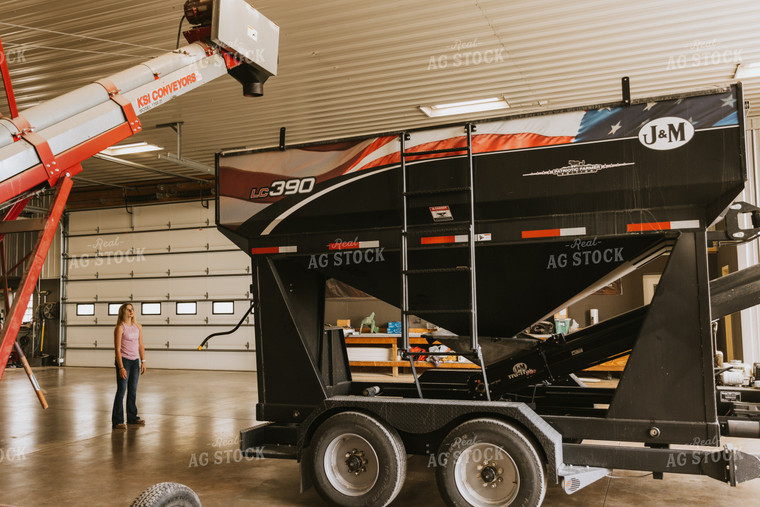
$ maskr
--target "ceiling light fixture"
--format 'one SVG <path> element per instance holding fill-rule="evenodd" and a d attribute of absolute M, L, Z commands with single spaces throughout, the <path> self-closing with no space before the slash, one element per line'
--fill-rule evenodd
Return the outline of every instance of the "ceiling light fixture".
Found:
<path fill-rule="evenodd" d="M 739 64 L 737 67 L 734 78 L 739 79 L 754 77 L 760 77 L 760 62 L 754 62 L 756 63 L 744 64 Z"/>
<path fill-rule="evenodd" d="M 210 174 L 214 174 L 214 167 L 208 166 L 193 160 L 178 156 L 172 153 L 167 153 L 166 155 L 162 154 L 158 154 L 158 159 L 172 162 L 176 164 L 200 171 Z"/>
<path fill-rule="evenodd" d="M 420 106 L 420 110 L 430 117 L 437 117 L 455 115 L 459 115 L 468 113 L 489 111 L 509 108 L 509 105 L 504 97 L 495 97 L 491 98 L 428 106 Z"/>
<path fill-rule="evenodd" d="M 164 148 L 144 142 L 138 142 L 129 144 L 115 145 L 101 151 L 102 154 L 113 156 L 147 152 L 163 150 Z"/>

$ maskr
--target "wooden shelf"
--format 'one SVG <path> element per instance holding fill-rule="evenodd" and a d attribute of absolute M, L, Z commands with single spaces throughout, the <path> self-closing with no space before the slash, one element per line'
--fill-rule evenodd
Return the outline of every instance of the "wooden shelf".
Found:
<path fill-rule="evenodd" d="M 615 372 L 621 372 L 624 370 L 629 357 L 628 355 L 622 357 L 594 366 L 585 369 L 584 371 L 592 371 Z"/>
<path fill-rule="evenodd" d="M 415 361 L 415 368 L 422 368 L 455 369 L 481 369 L 473 363 L 465 363 L 445 362 L 441 363 L 437 366 L 434 364 L 427 361 Z M 411 367 L 409 361 L 352 361 L 349 365 L 360 367 Z"/>
<path fill-rule="evenodd" d="M 346 345 L 370 345 L 391 344 L 395 345 L 400 337 L 392 336 L 379 336 L 375 337 L 367 336 L 350 336 L 345 338 Z M 410 337 L 410 344 L 415 345 L 424 345 L 428 344 L 427 340 L 423 338 L 414 338 Z"/>
<path fill-rule="evenodd" d="M 389 348 L 390 357 L 397 357 L 397 345 L 400 335 L 383 333 L 375 334 L 355 334 L 345 338 L 346 346 L 376 346 Z M 364 367 L 391 368 L 393 377 L 398 376 L 398 368 L 410 368 L 409 361 L 387 360 L 385 361 L 350 361 L 349 366 L 354 367 Z M 438 365 L 425 361 L 415 361 L 415 367 L 422 369 L 438 368 L 443 369 L 480 369 L 478 365 L 471 363 L 461 363 L 445 362 Z M 627 355 L 586 369 L 583 371 L 623 372 L 628 359 Z M 418 336 L 410 336 L 410 345 L 428 345 L 428 340 Z"/>
<path fill-rule="evenodd" d="M 375 334 L 362 334 L 347 336 L 345 342 L 347 346 L 376 346 L 389 349 L 389 357 L 396 357 L 398 352 L 397 345 L 401 335 L 382 333 Z M 398 372 L 399 368 L 411 368 L 409 361 L 393 360 L 379 361 L 349 361 L 350 367 L 384 368 L 390 368 L 393 376 L 398 376 Z M 415 361 L 415 368 L 424 369 L 429 369 L 433 368 L 442 369 L 479 369 L 479 366 L 472 363 L 465 363 L 443 362 L 438 365 L 425 361 Z M 427 339 L 421 338 L 416 332 L 417 336 L 410 336 L 410 345 L 428 345 Z"/>
<path fill-rule="evenodd" d="M 399 368 L 411 368 L 409 361 L 351 361 L 349 366 L 359 368 L 359 367 L 376 368 L 391 368 L 393 377 L 398 376 L 398 372 Z M 415 361 L 415 368 L 420 370 L 431 369 L 481 369 L 473 363 L 462 363 L 446 362 L 440 363 L 437 367 L 435 364 L 425 361 Z"/>

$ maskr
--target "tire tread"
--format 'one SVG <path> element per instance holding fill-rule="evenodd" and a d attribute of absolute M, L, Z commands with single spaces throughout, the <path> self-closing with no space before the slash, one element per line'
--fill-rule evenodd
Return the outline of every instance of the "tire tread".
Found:
<path fill-rule="evenodd" d="M 391 427 L 382 421 L 366 413 L 354 411 L 346 411 L 333 415 L 322 423 L 317 429 L 312 440 L 315 448 L 319 446 L 320 441 L 323 435 L 328 432 L 343 419 L 366 422 L 378 431 L 390 445 L 390 450 L 396 465 L 396 478 L 393 490 L 382 495 L 381 502 L 375 503 L 361 497 L 347 499 L 345 503 L 338 503 L 335 498 L 331 498 L 328 492 L 323 490 L 315 470 L 311 471 L 315 486 L 319 494 L 330 503 L 348 506 L 360 505 L 364 507 L 385 507 L 394 500 L 402 488 L 406 474 L 407 460 L 404 444 L 397 432 Z M 321 460 L 321 456 L 314 456 L 310 450 L 312 467 Z"/>
<path fill-rule="evenodd" d="M 201 507 L 201 503 L 196 493 L 190 488 L 180 483 L 168 482 L 163 482 L 151 486 L 142 492 L 132 503 L 130 507 Z"/>
<path fill-rule="evenodd" d="M 547 486 L 547 480 L 542 460 L 534 445 L 525 434 L 514 426 L 501 420 L 492 418 L 476 418 L 465 422 L 453 429 L 443 440 L 442 447 L 450 440 L 451 435 L 458 434 L 469 433 L 472 431 L 469 427 L 476 426 L 474 427 L 492 426 L 496 432 L 509 434 L 521 443 L 524 450 L 528 452 L 530 460 L 532 461 L 539 476 L 538 484 L 540 488 L 539 494 L 535 503 L 525 504 L 521 507 L 536 507 L 541 505 L 545 497 Z M 456 507 L 467 506 L 468 502 L 463 504 L 456 501 L 450 497 L 446 488 L 444 476 L 444 467 L 438 469 L 436 476 L 438 485 L 439 492 L 448 505 Z"/>

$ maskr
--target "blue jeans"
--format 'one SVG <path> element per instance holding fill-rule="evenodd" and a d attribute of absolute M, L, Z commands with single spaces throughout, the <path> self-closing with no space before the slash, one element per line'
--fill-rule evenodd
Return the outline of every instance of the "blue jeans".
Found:
<path fill-rule="evenodd" d="M 127 372 L 127 379 L 124 379 L 119 375 L 118 364 L 116 364 L 117 370 L 117 391 L 115 397 L 112 413 L 112 426 L 124 423 L 124 395 L 127 394 L 127 423 L 133 423 L 138 421 L 136 402 L 137 386 L 140 373 L 140 359 L 133 360 L 122 358 L 123 365 Z"/>

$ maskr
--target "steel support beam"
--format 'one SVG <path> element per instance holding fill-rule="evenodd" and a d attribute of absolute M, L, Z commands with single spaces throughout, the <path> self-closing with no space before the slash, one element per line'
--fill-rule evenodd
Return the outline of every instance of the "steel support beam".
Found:
<path fill-rule="evenodd" d="M 29 363 L 26 358 L 22 349 L 18 342 L 14 340 L 15 349 L 22 363 L 22 365 L 38 398 L 43 409 L 48 409 L 48 404 L 44 395 L 38 383 Z M 6 265 L 5 246 L 4 242 L 0 241 L 0 264 L 2 267 L 2 274 L 4 293 L 5 312 L 8 314 L 11 306 L 10 301 L 8 286 Z"/>
<path fill-rule="evenodd" d="M 71 174 L 67 171 L 58 181 L 54 198 L 51 204 L 44 229 L 39 235 L 33 250 L 33 257 L 25 269 L 5 326 L 0 333 L 0 380 L 2 379 L 8 359 L 16 339 L 24 313 L 40 274 L 48 251 L 54 237 L 59 221 L 64 210 L 67 199 L 72 187 Z M 77 163 L 78 167 L 72 168 L 76 172 L 81 172 L 81 168 Z"/>
<path fill-rule="evenodd" d="M 579 444 L 563 444 L 563 458 L 566 463 L 581 466 L 592 466 L 619 469 L 647 471 L 658 473 L 672 473 L 696 475 L 704 475 L 728 483 L 732 486 L 757 478 L 760 474 L 760 458 L 755 455 L 742 452 L 727 446 L 722 449 L 711 451 L 692 449 L 674 449 L 640 448 Z"/>
<path fill-rule="evenodd" d="M 0 234 L 4 234 L 22 232 L 26 232 L 39 231 L 44 229 L 45 219 L 20 219 L 12 221 L 4 221 L 0 222 Z"/>
<path fill-rule="evenodd" d="M 12 118 L 18 117 L 18 111 L 9 71 L 7 63 L 7 58 L 5 58 L 5 52 L 0 38 L 0 73 L 2 74 L 2 78 L 10 111 L 11 117 Z"/>
<path fill-rule="evenodd" d="M 2 222 L 12 222 L 18 218 L 28 202 L 30 198 L 23 198 L 12 205 L 2 218 Z M 4 240 L 4 234 L 0 232 L 0 241 Z"/>
<path fill-rule="evenodd" d="M 134 191 L 138 190 L 137 187 L 126 186 L 124 185 L 105 182 L 100 181 L 87 178 L 81 176 L 77 176 L 77 181 L 80 182 L 90 183 L 96 185 L 105 186 L 122 189 L 123 190 L 129 190 Z"/>

